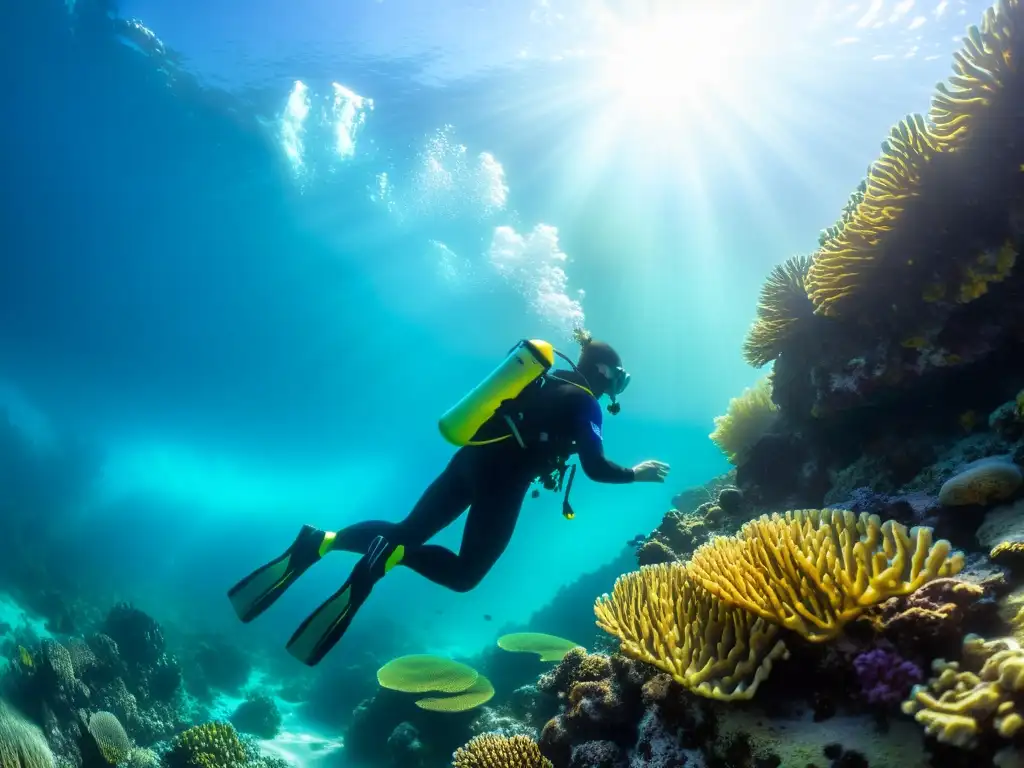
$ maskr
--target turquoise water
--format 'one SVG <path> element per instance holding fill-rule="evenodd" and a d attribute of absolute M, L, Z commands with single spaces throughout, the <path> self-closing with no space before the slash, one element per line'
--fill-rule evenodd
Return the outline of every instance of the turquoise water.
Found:
<path fill-rule="evenodd" d="M 472 653 L 492 643 L 502 625 L 524 622 L 563 586 L 619 556 L 628 540 L 655 527 L 675 494 L 729 468 L 707 435 L 730 398 L 759 377 L 739 356 L 762 280 L 774 263 L 814 248 L 819 230 L 832 224 L 889 130 L 907 112 L 924 110 L 967 24 L 978 21 L 987 5 L 973 2 L 873 2 L 731 3 L 728 10 L 681 14 L 661 5 L 547 0 L 484 2 L 391 0 L 121 3 L 7 0 L 2 7 L 0 58 L 6 119 L 0 128 L 4 199 L 0 212 L 0 372 L 11 417 L 43 451 L 64 447 L 69 434 L 88 447 L 89 490 L 40 526 L 83 593 L 132 599 L 162 619 L 216 628 L 276 655 L 299 621 L 343 580 L 352 558 L 336 554 L 256 625 L 239 628 L 223 594 L 231 583 L 287 545 L 302 522 L 333 529 L 366 517 L 401 518 L 452 453 L 437 431 L 437 418 L 524 337 L 548 339 L 574 355 L 569 335 L 576 323 L 618 347 L 633 378 L 620 415 L 606 420 L 606 450 L 620 464 L 660 458 L 673 466 L 666 486 L 611 487 L 576 481 L 576 520 L 564 521 L 556 495 L 528 501 L 513 543 L 485 581 L 470 594 L 452 594 L 400 569 L 382 583 L 352 630 L 365 639 L 397 631 L 421 652 Z M 457 547 L 459 523 L 438 539 Z"/>

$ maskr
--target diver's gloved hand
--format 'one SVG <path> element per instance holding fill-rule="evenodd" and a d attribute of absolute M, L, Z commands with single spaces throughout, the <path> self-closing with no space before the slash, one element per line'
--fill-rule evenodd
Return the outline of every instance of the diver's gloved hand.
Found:
<path fill-rule="evenodd" d="M 633 467 L 634 477 L 634 482 L 656 482 L 660 483 L 664 481 L 670 469 L 669 465 L 663 462 L 652 460 L 648 460 L 638 464 Z"/>

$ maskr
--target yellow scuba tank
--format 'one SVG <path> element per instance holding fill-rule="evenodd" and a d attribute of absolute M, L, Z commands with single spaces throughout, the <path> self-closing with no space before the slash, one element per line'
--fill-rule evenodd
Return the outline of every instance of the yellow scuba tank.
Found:
<path fill-rule="evenodd" d="M 544 340 L 522 340 L 514 347 L 504 361 L 483 380 L 445 413 L 439 420 L 439 428 L 445 439 L 457 446 L 474 445 L 472 438 L 484 423 L 494 415 L 502 402 L 516 397 L 528 385 L 550 369 L 554 365 L 555 351 L 553 345 Z M 495 442 L 506 439 L 508 435 L 483 442 Z"/>

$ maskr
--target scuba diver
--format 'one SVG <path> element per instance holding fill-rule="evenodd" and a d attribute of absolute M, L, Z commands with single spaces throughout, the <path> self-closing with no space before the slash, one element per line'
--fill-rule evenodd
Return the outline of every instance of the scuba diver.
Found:
<path fill-rule="evenodd" d="M 588 478 L 603 483 L 664 482 L 670 466 L 652 459 L 626 469 L 604 458 L 600 397 L 610 398 L 609 413 L 619 413 L 618 399 L 630 381 L 617 352 L 608 344 L 594 340 L 583 330 L 574 334 L 582 349 L 576 364 L 545 341 L 522 340 L 492 374 L 441 417 L 439 427 L 445 438 L 459 447 L 441 474 L 430 484 L 406 518 L 399 522 L 371 521 L 356 523 L 333 533 L 305 525 L 288 550 L 235 585 L 228 595 L 241 621 L 250 622 L 272 605 L 307 569 L 331 551 L 349 551 L 362 556 L 344 585 L 301 624 L 286 645 L 291 655 L 313 667 L 339 641 L 375 584 L 398 563 L 447 589 L 465 593 L 478 585 L 505 551 L 531 485 L 538 480 L 549 490 L 564 490 L 563 513 L 570 520 L 574 514 L 568 498 L 576 468 L 566 463 L 574 453 Z M 458 553 L 427 542 L 469 509 Z M 571 370 L 551 370 L 556 354 L 570 364 Z"/>

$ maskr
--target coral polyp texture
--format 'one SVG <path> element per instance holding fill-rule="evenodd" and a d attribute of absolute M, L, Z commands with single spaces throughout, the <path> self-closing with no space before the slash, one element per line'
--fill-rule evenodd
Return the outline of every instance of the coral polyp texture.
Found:
<path fill-rule="evenodd" d="M 535 741 L 523 735 L 507 736 L 485 734 L 475 737 L 454 752 L 452 765 L 456 768 L 551 768 L 551 762 L 544 757 Z"/>
<path fill-rule="evenodd" d="M 571 650 L 581 646 L 567 639 L 543 633 L 520 632 L 503 635 L 497 641 L 498 647 L 509 652 L 537 654 L 541 662 L 559 661 Z"/>
<path fill-rule="evenodd" d="M 773 661 L 786 655 L 786 648 L 778 637 L 778 627 L 751 613 L 728 604 L 702 587 L 683 562 L 644 566 L 638 571 L 621 576 L 616 582 L 610 595 L 602 595 L 595 604 L 598 626 L 620 640 L 622 653 L 637 660 L 646 662 L 669 674 L 683 686 L 705 697 L 724 700 L 753 698 L 761 682 L 770 674 Z"/>
<path fill-rule="evenodd" d="M 915 686 L 910 697 L 902 706 L 904 713 L 911 715 L 924 726 L 926 732 L 940 742 L 963 748 L 973 748 L 985 734 L 992 733 L 1009 740 L 1022 732 L 1024 718 L 1019 710 L 1021 695 L 1024 691 L 1024 650 L 1012 639 L 985 640 L 976 635 L 969 635 L 964 640 L 963 663 L 938 659 L 933 662 L 934 675 L 926 685 Z"/>
<path fill-rule="evenodd" d="M 749 330 L 743 346 L 743 355 L 748 363 L 759 368 L 778 357 L 787 343 L 792 341 L 801 322 L 806 322 L 813 314 L 813 306 L 806 292 L 804 281 L 812 260 L 809 255 L 793 257 L 772 269 L 761 290 L 754 323 Z"/>
<path fill-rule="evenodd" d="M 908 594 L 934 579 L 951 576 L 963 568 L 963 557 L 944 540 L 934 541 L 929 527 L 907 528 L 891 520 L 882 523 L 877 516 L 846 511 L 799 510 L 762 517 L 745 524 L 736 536 L 719 536 L 697 549 L 688 563 L 676 562 L 645 566 L 616 580 L 612 593 L 600 596 L 594 606 L 598 626 L 619 639 L 621 653 L 668 673 L 682 686 L 704 697 L 721 700 L 752 699 L 778 659 L 789 656 L 780 629 L 788 629 L 815 643 L 834 639 L 848 622 L 891 597 Z"/>
<path fill-rule="evenodd" d="M 466 665 L 444 657 L 425 654 L 414 654 L 396 658 L 384 665 L 377 672 L 378 683 L 383 687 L 407 693 L 439 692 L 448 693 L 459 693 L 467 690 L 475 683 L 478 677 L 477 671 Z"/>
<path fill-rule="evenodd" d="M 772 400 L 772 383 L 770 375 L 759 380 L 756 384 L 730 400 L 726 413 L 714 419 L 715 429 L 709 436 L 732 464 L 737 465 L 742 463 L 750 450 L 769 430 L 777 415 L 779 409 Z"/>
<path fill-rule="evenodd" d="M 125 761 L 133 750 L 131 741 L 117 717 L 109 712 L 101 711 L 93 714 L 88 721 L 88 729 L 103 756 L 112 766 Z"/>
<path fill-rule="evenodd" d="M 246 757 L 244 748 L 234 728 L 229 723 L 214 721 L 191 727 L 176 736 L 164 758 L 167 768 L 236 768 L 244 764 Z"/>
<path fill-rule="evenodd" d="M 955 574 L 963 568 L 963 557 L 945 540 L 934 541 L 931 529 L 922 526 L 910 531 L 892 520 L 882 523 L 877 516 L 840 510 L 801 510 L 766 516 L 746 523 L 735 537 L 718 537 L 695 551 L 690 562 L 690 571 L 704 588 L 726 602 L 794 631 L 814 643 L 834 638 L 848 622 L 890 597 L 911 593 L 931 580 Z"/>
<path fill-rule="evenodd" d="M 439 712 L 464 712 L 478 707 L 489 701 L 494 696 L 495 691 L 490 681 L 485 676 L 478 676 L 475 682 L 466 690 L 447 696 L 426 697 L 415 701 L 416 706 L 425 710 Z"/>

